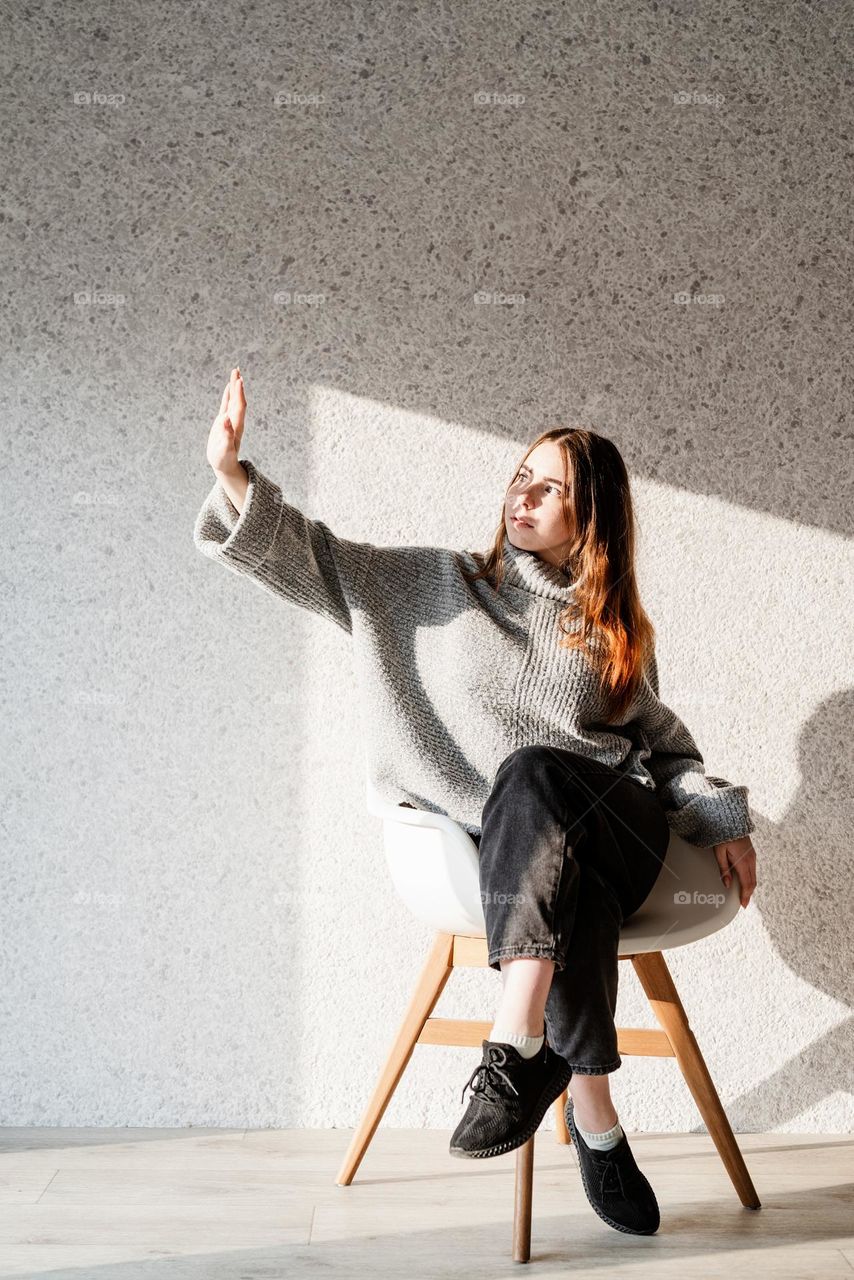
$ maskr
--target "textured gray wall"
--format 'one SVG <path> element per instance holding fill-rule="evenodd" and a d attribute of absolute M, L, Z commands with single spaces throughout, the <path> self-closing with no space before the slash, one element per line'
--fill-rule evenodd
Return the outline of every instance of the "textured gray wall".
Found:
<path fill-rule="evenodd" d="M 27 5 L 16 9 L 4 42 L 3 354 L 6 422 L 3 843 L 2 1124 L 352 1126 L 368 1098 L 430 939 L 399 907 L 385 873 L 379 824 L 363 810 L 363 766 L 347 636 L 205 562 L 192 546 L 192 522 L 212 479 L 203 450 L 229 367 L 240 362 L 251 400 L 244 449 L 305 510 L 343 534 L 377 541 L 486 546 L 512 461 L 542 427 L 574 420 L 610 434 L 624 452 L 638 495 L 644 599 L 658 627 L 662 693 L 690 724 L 712 772 L 750 785 L 760 883 L 750 907 L 721 935 L 671 957 L 671 966 L 735 1128 L 844 1130 L 850 1127 L 850 961 L 843 922 L 851 910 L 850 410 L 850 7 L 801 3 L 542 6 L 515 4 L 212 6 Z M 420 1048 L 385 1119 L 390 1125 L 454 1126 L 474 1051 Z M 698 1117 L 673 1063 L 628 1059 L 613 1080 L 623 1123 L 662 1131 L 698 1127 Z M 493 973 L 466 973 L 444 992 L 439 1013 L 491 1017 L 500 987 Z M 619 1020 L 652 1024 L 629 967 L 623 965 Z"/>

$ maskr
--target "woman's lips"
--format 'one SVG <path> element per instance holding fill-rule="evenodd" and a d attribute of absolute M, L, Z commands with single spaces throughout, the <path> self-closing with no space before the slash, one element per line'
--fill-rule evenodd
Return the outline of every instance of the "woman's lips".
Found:
<path fill-rule="evenodd" d="M 520 527 L 533 527 L 531 522 L 521 519 L 515 516 L 510 517 L 516 525 Z"/>

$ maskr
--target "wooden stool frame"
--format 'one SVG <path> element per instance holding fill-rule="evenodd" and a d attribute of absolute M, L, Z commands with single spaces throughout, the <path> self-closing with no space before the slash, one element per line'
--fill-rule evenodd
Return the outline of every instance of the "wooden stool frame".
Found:
<path fill-rule="evenodd" d="M 435 938 L 395 1039 L 360 1124 L 355 1131 L 335 1181 L 342 1186 L 350 1185 L 418 1043 L 479 1048 L 491 1031 L 492 1021 L 434 1018 L 431 1013 L 455 967 L 488 967 L 486 938 L 439 932 Z M 661 1029 L 618 1028 L 619 1055 L 675 1058 L 742 1204 L 749 1209 L 760 1209 L 759 1198 L 694 1035 L 661 950 L 619 957 L 631 962 Z M 516 1151 L 512 1260 L 527 1263 L 530 1258 L 534 1151 L 534 1136 Z M 571 1144 L 564 1116 L 566 1091 L 554 1103 L 557 1142 Z"/>

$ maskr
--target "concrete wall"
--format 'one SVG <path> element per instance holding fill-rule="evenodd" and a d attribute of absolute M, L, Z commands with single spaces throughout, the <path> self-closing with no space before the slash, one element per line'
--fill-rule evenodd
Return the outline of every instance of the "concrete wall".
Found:
<path fill-rule="evenodd" d="M 722 934 L 671 956 L 671 967 L 735 1129 L 844 1131 L 849 1127 L 851 750 L 850 527 L 850 122 L 843 103 L 853 35 L 841 8 L 795 3 L 699 8 L 686 4 L 550 6 L 257 5 L 244 16 L 233 6 L 31 6 L 17 14 L 3 47 L 5 448 L 2 870 L 4 887 L 0 1124 L 352 1126 L 361 1114 L 430 940 L 397 902 L 385 871 L 379 824 L 363 810 L 363 767 L 347 635 L 275 600 L 198 556 L 191 527 L 212 479 L 203 452 L 228 369 L 239 361 L 251 400 L 243 450 L 305 510 L 342 534 L 380 542 L 486 546 L 510 467 L 539 429 L 572 420 L 612 435 L 631 467 L 642 531 L 640 566 L 645 603 L 658 627 L 662 693 L 692 727 L 711 773 L 750 785 L 760 883 L 750 907 Z M 419 1048 L 384 1122 L 452 1128 L 477 1051 Z M 613 1081 L 623 1124 L 662 1131 L 701 1126 L 674 1062 L 627 1059 Z M 438 1014 L 491 1018 L 501 984 L 493 972 L 466 972 L 445 989 Z M 619 1022 L 654 1025 L 628 965 L 622 966 Z"/>

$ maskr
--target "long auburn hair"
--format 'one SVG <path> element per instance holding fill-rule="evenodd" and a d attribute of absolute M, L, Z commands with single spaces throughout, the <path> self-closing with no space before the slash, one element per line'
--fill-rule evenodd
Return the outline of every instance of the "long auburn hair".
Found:
<path fill-rule="evenodd" d="M 656 631 L 640 600 L 635 573 L 636 527 L 629 478 L 623 459 L 614 442 L 593 431 L 580 428 L 555 427 L 541 434 L 531 443 L 509 482 L 513 483 L 531 451 L 546 440 L 559 444 L 563 453 L 564 479 L 561 501 L 566 528 L 572 532 L 566 554 L 559 567 L 571 579 L 578 579 L 573 597 L 559 615 L 560 645 L 584 650 L 595 663 L 611 721 L 618 719 L 632 704 L 648 654 L 653 651 Z M 476 559 L 484 565 L 477 573 L 464 573 L 469 583 L 484 577 L 498 590 L 504 577 L 503 550 L 506 530 L 503 503 L 501 519 L 490 550 Z"/>

